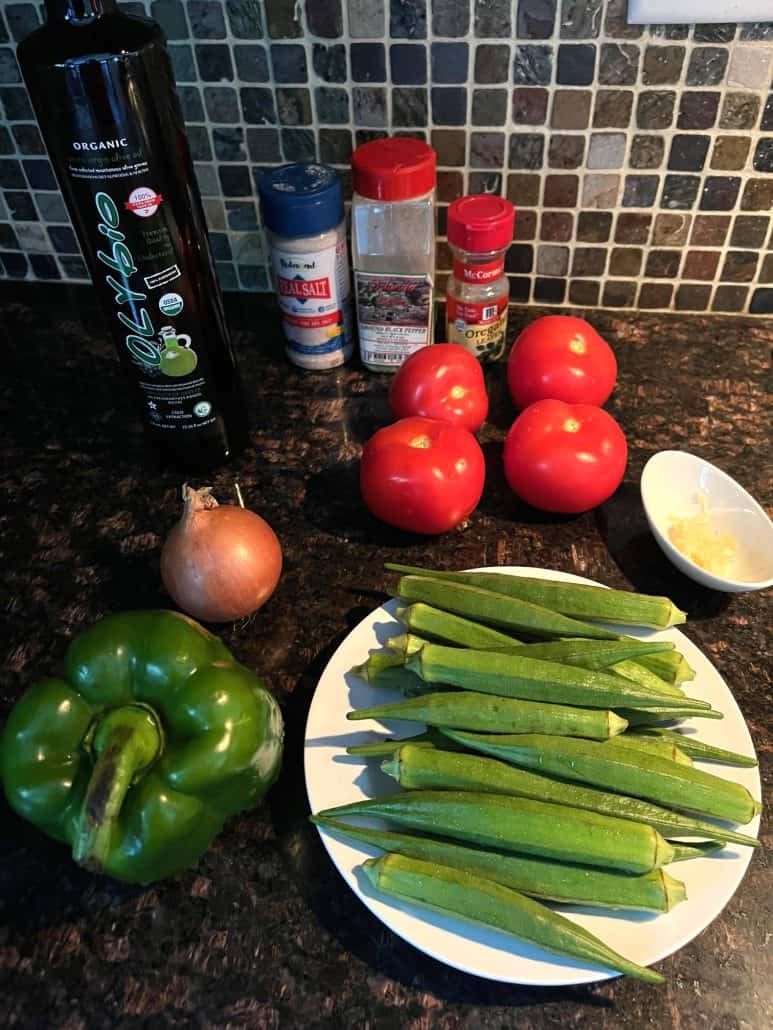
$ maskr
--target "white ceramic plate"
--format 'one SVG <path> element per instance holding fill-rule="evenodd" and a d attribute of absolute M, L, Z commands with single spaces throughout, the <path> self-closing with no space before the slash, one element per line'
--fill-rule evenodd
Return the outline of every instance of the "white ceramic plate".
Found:
<path fill-rule="evenodd" d="M 391 735 L 403 737 L 422 731 L 423 725 L 407 723 L 348 722 L 346 711 L 401 699 L 385 690 L 375 690 L 348 672 L 393 635 L 401 631 L 394 617 L 395 600 L 369 614 L 345 639 L 330 660 L 318 684 L 308 715 L 305 740 L 305 773 L 308 797 L 313 812 L 366 798 L 388 795 L 399 789 L 394 781 L 380 771 L 377 760 L 361 761 L 346 755 L 345 747 Z M 465 972 L 503 982 L 556 986 L 594 982 L 616 975 L 594 966 L 555 956 L 501 933 L 377 896 L 358 869 L 364 859 L 380 852 L 321 830 L 322 841 L 343 878 L 366 906 L 394 932 L 427 954 Z M 645 966 L 655 963 L 693 939 L 720 913 L 740 884 L 752 856 L 752 848 L 729 845 L 716 855 L 671 866 L 670 872 L 686 883 L 688 899 L 667 914 L 602 911 L 564 905 L 561 910 L 623 955 Z M 610 627 L 636 636 L 673 641 L 696 672 L 696 677 L 687 687 L 689 693 L 705 700 L 724 713 L 724 720 L 690 720 L 681 725 L 710 743 L 753 756 L 754 749 L 746 724 L 728 686 L 699 649 L 677 630 L 653 631 Z M 762 794 L 758 771 L 706 763 L 697 764 L 717 775 L 742 782 L 758 800 Z M 570 574 L 520 567 L 486 570 L 588 583 L 592 581 Z M 759 818 L 741 829 L 753 837 L 758 834 Z"/>

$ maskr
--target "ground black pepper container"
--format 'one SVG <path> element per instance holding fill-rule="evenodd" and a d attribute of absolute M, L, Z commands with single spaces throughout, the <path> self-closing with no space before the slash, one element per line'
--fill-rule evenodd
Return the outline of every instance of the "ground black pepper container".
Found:
<path fill-rule="evenodd" d="M 47 23 L 19 44 L 18 57 L 50 155 L 98 293 L 106 309 L 124 370 L 138 398 L 147 438 L 165 463 L 183 469 L 202 469 L 226 461 L 244 445 L 247 431 L 240 384 L 209 248 L 205 223 L 163 33 L 154 21 L 122 14 L 113 0 L 46 0 Z"/>

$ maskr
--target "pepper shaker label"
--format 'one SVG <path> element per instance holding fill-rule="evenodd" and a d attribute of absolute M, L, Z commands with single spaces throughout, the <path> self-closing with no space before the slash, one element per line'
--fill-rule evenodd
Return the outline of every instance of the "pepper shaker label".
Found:
<path fill-rule="evenodd" d="M 355 282 L 360 345 L 363 361 L 398 366 L 412 353 L 430 343 L 432 338 L 433 307 L 432 302 L 432 281 L 428 275 L 403 275 L 383 274 L 355 271 Z"/>

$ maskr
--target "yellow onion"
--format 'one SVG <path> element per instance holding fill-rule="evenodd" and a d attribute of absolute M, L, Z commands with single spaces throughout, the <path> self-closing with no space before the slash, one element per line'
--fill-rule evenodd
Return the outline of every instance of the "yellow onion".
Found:
<path fill-rule="evenodd" d="M 212 497 L 210 486 L 197 490 L 185 484 L 182 490 L 184 509 L 181 519 L 168 535 L 161 552 L 161 575 L 165 588 L 180 608 L 196 619 L 212 622 L 223 622 L 245 617 L 260 608 L 274 592 L 282 570 L 282 551 L 277 536 L 267 522 L 254 512 L 232 505 L 221 505 Z"/>

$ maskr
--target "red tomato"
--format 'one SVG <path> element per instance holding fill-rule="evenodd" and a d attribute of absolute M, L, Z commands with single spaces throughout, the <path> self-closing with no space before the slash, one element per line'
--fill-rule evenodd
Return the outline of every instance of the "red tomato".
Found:
<path fill-rule="evenodd" d="M 627 464 L 627 446 L 625 437 L 617 422 L 604 409 L 588 405 L 570 405 L 558 400 L 548 399 L 532 404 L 518 416 L 507 435 L 504 451 L 505 475 L 512 490 L 534 507 L 553 512 L 574 513 L 585 511 L 599 505 L 613 493 L 621 482 Z"/>
<path fill-rule="evenodd" d="M 396 417 L 401 418 L 417 415 L 439 419 L 464 427 L 473 432 L 480 428 L 488 414 L 488 400 L 482 368 L 477 359 L 460 344 L 441 343 L 424 347 L 412 354 L 399 369 L 392 382 L 389 395 L 390 405 Z"/>
<path fill-rule="evenodd" d="M 378 431 L 368 442 L 363 451 L 360 469 L 361 492 L 366 505 L 378 518 L 394 526 L 418 533 L 431 534 L 441 533 L 456 526 L 471 514 L 481 497 L 485 475 L 484 455 L 474 436 L 463 427 L 424 417 L 412 417 L 401 420 Z"/>
<path fill-rule="evenodd" d="M 552 315 L 537 319 L 523 330 L 514 343 L 508 362 L 508 385 L 513 400 L 517 407 L 524 408 L 538 400 L 552 398 L 571 403 L 603 405 L 611 394 L 616 381 L 617 365 L 614 353 L 606 342 L 589 323 L 582 319 L 570 316 Z"/>

